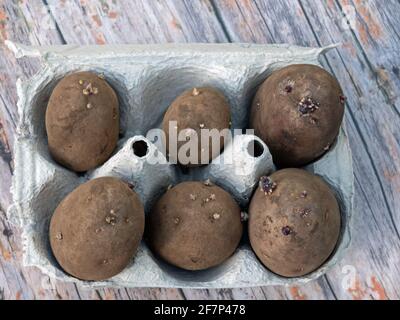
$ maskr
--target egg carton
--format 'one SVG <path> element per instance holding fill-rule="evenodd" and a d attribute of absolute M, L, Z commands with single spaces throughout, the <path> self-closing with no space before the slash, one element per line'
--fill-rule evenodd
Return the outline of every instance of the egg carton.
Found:
<path fill-rule="evenodd" d="M 210 180 L 230 192 L 245 210 L 252 193 L 258 184 L 259 177 L 275 170 L 268 148 L 258 137 L 250 134 L 236 135 L 220 156 L 207 166 L 183 171 L 164 160 L 155 164 L 148 161 L 160 156 L 157 143 L 146 136 L 148 130 L 160 127 L 164 112 L 175 97 L 188 88 L 206 86 L 216 87 L 224 93 L 230 103 L 233 128 L 246 128 L 252 98 L 257 88 L 271 72 L 286 65 L 302 63 L 319 65 L 318 58 L 331 47 L 311 48 L 283 45 L 225 44 L 175 44 L 153 45 L 64 46 L 30 47 L 8 41 L 6 45 L 13 51 L 16 57 L 40 57 L 43 68 L 27 82 L 17 81 L 19 123 L 15 145 L 15 168 L 12 188 L 13 204 L 8 211 L 9 219 L 22 228 L 24 252 L 23 265 L 39 267 L 44 273 L 61 280 L 76 282 L 84 286 L 212 288 L 224 288 L 304 283 L 320 276 L 339 261 L 350 243 L 353 190 L 352 158 L 345 130 L 343 126 L 335 143 L 325 155 L 305 169 L 321 176 L 335 191 L 342 213 L 342 227 L 340 239 L 334 252 L 326 263 L 317 270 L 303 277 L 285 278 L 272 273 L 261 264 L 251 249 L 248 239 L 243 240 L 233 256 L 217 267 L 202 271 L 185 271 L 166 264 L 154 256 L 142 240 L 133 262 L 121 273 L 106 281 L 94 282 L 77 280 L 64 272 L 55 261 L 50 248 L 48 236 L 49 221 L 59 202 L 72 190 L 89 179 L 107 175 L 117 176 L 133 184 L 144 204 L 147 213 L 156 199 L 172 185 L 185 180 Z M 103 74 L 116 91 L 120 100 L 121 134 L 117 149 L 108 161 L 98 168 L 82 176 L 70 171 L 56 163 L 49 154 L 45 128 L 45 111 L 49 97 L 57 82 L 69 72 L 88 70 Z M 249 147 L 257 143 L 257 154 Z"/>

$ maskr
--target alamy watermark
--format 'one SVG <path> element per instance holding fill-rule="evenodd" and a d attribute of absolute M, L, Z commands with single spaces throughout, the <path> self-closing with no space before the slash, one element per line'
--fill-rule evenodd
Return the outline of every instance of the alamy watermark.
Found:
<path fill-rule="evenodd" d="M 169 121 L 168 135 L 161 129 L 156 128 L 148 131 L 145 138 L 153 142 L 159 152 L 154 153 L 151 157 L 147 157 L 145 160 L 152 164 L 164 164 L 168 163 L 172 164 L 191 165 L 208 165 L 212 160 L 212 164 L 227 165 L 233 164 L 236 155 L 242 150 L 243 146 L 239 144 L 232 143 L 236 136 L 245 134 L 254 136 L 254 129 L 246 129 L 244 133 L 242 129 L 230 129 L 226 128 L 221 130 L 204 128 L 196 130 L 189 128 L 178 130 L 178 125 L 177 121 Z M 247 150 L 250 159 L 254 158 L 256 143 L 248 143 Z M 219 156 L 225 146 L 223 158 Z M 226 146 L 232 146 L 227 149 Z"/>

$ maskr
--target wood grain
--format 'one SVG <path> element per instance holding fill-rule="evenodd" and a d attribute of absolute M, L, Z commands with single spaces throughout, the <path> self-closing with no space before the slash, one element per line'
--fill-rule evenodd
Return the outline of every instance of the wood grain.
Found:
<path fill-rule="evenodd" d="M 400 86 L 399 65 L 400 33 L 396 17 L 400 14 L 399 1 L 335 1 L 277 1 L 225 0 L 175 1 L 169 0 L 103 1 L 24 1 L 0 0 L 0 260 L 0 298 L 13 299 L 273 299 L 400 299 L 399 259 L 400 245 L 400 196 L 399 154 L 400 131 L 398 124 L 400 114 L 399 97 Z M 34 268 L 21 267 L 20 231 L 9 224 L 4 213 L 11 201 L 9 189 L 12 173 L 12 150 L 17 120 L 15 82 L 18 77 L 24 79 L 29 77 L 40 68 L 37 60 L 31 59 L 16 60 L 2 44 L 6 38 L 26 44 L 73 44 L 199 42 L 227 42 L 286 43 L 317 46 L 341 42 L 339 47 L 326 54 L 323 65 L 339 79 L 347 98 L 347 126 L 353 153 L 356 188 L 355 207 L 355 231 L 351 248 L 343 261 L 325 276 L 306 285 L 287 287 L 265 287 L 217 290 L 141 289 L 109 288 L 90 290 L 50 279 Z"/>
<path fill-rule="evenodd" d="M 398 199 L 393 192 L 398 186 L 394 179 L 384 174 L 388 170 L 397 177 L 399 131 L 395 124 L 398 119 L 397 105 L 398 85 L 387 75 L 384 84 L 377 78 L 376 73 L 383 72 L 377 54 L 369 48 L 368 41 L 385 42 L 384 28 L 381 24 L 380 17 L 375 16 L 374 3 L 370 1 L 346 2 L 346 6 L 352 6 L 357 11 L 362 6 L 364 14 L 355 16 L 354 29 L 343 20 L 343 3 L 330 1 L 327 6 L 324 2 L 306 1 L 296 2 L 276 1 L 218 1 L 222 22 L 234 41 L 281 42 L 318 46 L 342 42 L 341 46 L 327 54 L 323 64 L 339 79 L 347 97 L 347 121 L 353 154 L 356 185 L 355 211 L 356 227 L 352 248 L 344 260 L 325 277 L 338 298 L 374 298 L 399 297 L 397 269 L 399 239 L 398 237 L 399 209 Z M 375 24 L 374 28 L 380 28 L 382 40 L 375 36 L 372 40 L 369 33 L 364 37 L 364 47 L 360 45 L 357 31 L 362 24 L 370 25 L 372 20 Z M 345 277 L 346 266 L 352 266 L 356 270 L 357 280 L 348 290 L 343 290 L 342 283 Z M 395 67 L 398 63 L 397 55 L 388 55 L 384 63 Z M 253 32 L 251 21 L 256 21 L 258 29 L 263 29 L 265 33 Z M 392 10 L 399 10 L 398 3 L 391 2 Z M 387 99 L 385 92 L 391 87 L 391 100 Z M 388 46 L 399 46 L 394 39 Z"/>

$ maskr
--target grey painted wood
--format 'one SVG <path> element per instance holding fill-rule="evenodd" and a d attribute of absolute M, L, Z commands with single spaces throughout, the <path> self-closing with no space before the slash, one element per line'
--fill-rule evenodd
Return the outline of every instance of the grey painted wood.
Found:
<path fill-rule="evenodd" d="M 378 61 L 382 53 L 375 53 L 369 46 L 369 42 L 380 41 L 378 37 L 373 37 L 367 32 L 363 39 L 363 47 L 358 34 L 363 25 L 369 26 L 374 20 L 374 28 L 381 31 L 382 43 L 386 37 L 379 17 L 375 15 L 374 2 L 367 1 L 346 4 L 355 8 L 357 14 L 360 10 L 364 13 L 355 15 L 354 28 L 347 28 L 342 13 L 343 4 L 331 1 L 327 6 L 324 2 L 307 1 L 296 2 L 278 1 L 216 1 L 222 22 L 233 41 L 286 42 L 304 45 L 326 45 L 332 43 L 342 42 L 341 46 L 327 54 L 324 64 L 340 81 L 347 97 L 347 122 L 353 153 L 356 182 L 355 216 L 356 220 L 356 232 L 351 250 L 344 260 L 325 277 L 338 298 L 360 298 L 399 297 L 398 286 L 398 255 L 399 240 L 398 235 L 399 211 L 398 198 L 394 193 L 397 183 L 391 178 L 386 178 L 385 172 L 397 173 L 399 164 L 397 154 L 399 139 L 399 131 L 395 124 L 398 120 L 397 103 L 398 85 L 386 75 L 384 83 L 375 74 L 387 72 Z M 352 266 L 356 269 L 357 280 L 355 284 L 343 291 L 342 282 L 346 280 L 346 266 Z M 395 67 L 398 63 L 398 55 L 386 54 L 385 64 Z M 385 44 L 393 48 L 398 47 L 398 40 L 394 39 Z M 388 87 L 392 95 L 390 102 L 385 95 Z M 398 3 L 391 2 L 392 10 L 399 10 Z M 253 28 L 252 21 L 256 22 L 257 28 Z"/>
<path fill-rule="evenodd" d="M 395 299 L 400 297 L 399 264 L 400 199 L 397 195 L 400 188 L 399 125 L 399 33 L 395 18 L 400 14 L 400 4 L 396 1 L 321 1 L 280 1 L 221 0 L 181 1 L 164 0 L 108 1 L 26 1 L 15 3 L 11 0 L 1 0 L 0 5 L 0 240 L 0 298 L 13 299 L 219 299 Z M 12 173 L 12 150 L 17 120 L 15 82 L 18 77 L 24 79 L 34 74 L 40 65 L 33 59 L 15 60 L 2 44 L 6 38 L 28 44 L 57 44 L 64 43 L 87 44 L 123 43 L 210 42 L 247 42 L 266 43 L 283 42 L 314 46 L 342 42 L 341 46 L 327 54 L 323 63 L 339 80 L 347 96 L 347 124 L 352 147 L 356 180 L 355 217 L 356 231 L 351 248 L 344 260 L 324 277 L 306 285 L 289 287 L 267 287 L 215 290 L 141 289 L 110 288 L 90 290 L 49 279 L 37 269 L 21 267 L 20 231 L 9 224 L 3 212 L 10 203 L 9 189 Z M 342 13 L 353 9 L 355 14 L 349 26 Z"/>

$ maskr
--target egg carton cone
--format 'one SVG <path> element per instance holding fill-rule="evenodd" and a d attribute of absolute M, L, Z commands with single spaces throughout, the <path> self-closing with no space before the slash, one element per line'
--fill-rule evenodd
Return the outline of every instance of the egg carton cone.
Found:
<path fill-rule="evenodd" d="M 204 167 L 201 172 L 201 176 L 204 181 L 208 179 L 212 182 L 217 184 L 230 193 L 235 199 L 241 207 L 246 207 L 249 203 L 252 194 L 261 176 L 271 174 L 275 168 L 272 158 L 268 148 L 260 138 L 254 135 L 248 134 L 240 134 L 233 137 L 232 141 L 225 147 L 223 153 L 218 156 L 208 165 Z"/>
<path fill-rule="evenodd" d="M 128 183 L 138 194 L 145 208 L 145 212 L 149 212 L 152 206 L 159 197 L 171 186 L 176 183 L 177 178 L 175 173 L 174 166 L 169 163 L 164 155 L 153 143 L 143 136 L 135 136 L 129 139 L 120 150 L 100 167 L 88 174 L 88 178 L 91 179 L 107 176 L 111 176 L 119 178 Z"/>
<path fill-rule="evenodd" d="M 15 145 L 15 168 L 12 187 L 13 202 L 7 213 L 10 220 L 21 228 L 24 251 L 23 265 L 39 267 L 46 274 L 55 278 L 89 287 L 109 286 L 126 287 L 225 288 L 303 283 L 318 278 L 338 262 L 350 244 L 352 226 L 353 178 L 352 159 L 345 128 L 341 128 L 338 138 L 327 153 L 305 169 L 321 176 L 328 182 L 335 192 L 340 205 L 343 224 L 340 238 L 335 250 L 327 262 L 317 270 L 303 277 L 285 278 L 268 271 L 259 261 L 251 249 L 248 240 L 244 239 L 234 254 L 221 265 L 207 270 L 191 272 L 175 268 L 154 256 L 143 241 L 130 265 L 121 273 L 105 281 L 95 282 L 81 281 L 66 274 L 57 263 L 51 251 L 48 234 L 49 222 L 54 211 L 62 199 L 79 185 L 93 178 L 103 176 L 116 176 L 130 183 L 140 196 L 148 213 L 155 200 L 171 186 L 185 180 L 210 180 L 230 192 L 245 210 L 261 176 L 271 174 L 275 169 L 268 147 L 257 137 L 251 134 L 234 135 L 233 139 L 210 165 L 183 172 L 177 165 L 169 163 L 159 146 L 148 132 L 155 128 L 160 128 L 163 116 L 170 103 L 181 93 L 188 88 L 210 86 L 221 90 L 228 100 L 231 108 L 232 128 L 246 129 L 252 99 L 258 87 L 271 72 L 287 65 L 304 63 L 319 65 L 319 56 L 332 47 L 310 48 L 284 45 L 221 44 L 112 45 L 98 46 L 78 46 L 70 45 L 39 47 L 26 46 L 6 40 L 6 44 L 16 57 L 36 57 L 42 61 L 42 69 L 27 82 L 17 81 L 19 120 Z M 103 165 L 81 176 L 55 163 L 49 153 L 45 125 L 45 114 L 48 100 L 53 89 L 59 80 L 69 73 L 86 70 L 102 74 L 117 93 L 120 105 L 120 116 L 121 137 L 115 152 Z"/>

